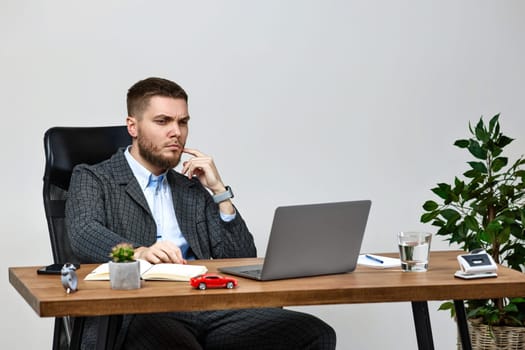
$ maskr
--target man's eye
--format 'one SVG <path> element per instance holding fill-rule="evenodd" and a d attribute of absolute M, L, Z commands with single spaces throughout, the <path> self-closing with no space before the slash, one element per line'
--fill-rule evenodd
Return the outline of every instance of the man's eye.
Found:
<path fill-rule="evenodd" d="M 158 119 L 157 118 L 156 123 L 162 125 L 166 124 L 166 120 L 164 119 Z"/>

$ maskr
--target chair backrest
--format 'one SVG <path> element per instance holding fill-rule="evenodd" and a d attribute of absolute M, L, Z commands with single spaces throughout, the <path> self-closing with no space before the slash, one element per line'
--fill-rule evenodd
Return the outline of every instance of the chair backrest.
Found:
<path fill-rule="evenodd" d="M 109 158 L 120 148 L 131 144 L 131 138 L 125 126 L 111 126 L 107 127 L 54 127 L 47 130 L 44 136 L 44 145 L 46 161 L 43 182 L 43 195 L 45 212 L 48 225 L 54 263 L 63 263 L 67 262 L 76 263 L 80 262 L 72 251 L 65 227 L 65 201 L 73 168 L 79 163 L 94 164 Z"/>

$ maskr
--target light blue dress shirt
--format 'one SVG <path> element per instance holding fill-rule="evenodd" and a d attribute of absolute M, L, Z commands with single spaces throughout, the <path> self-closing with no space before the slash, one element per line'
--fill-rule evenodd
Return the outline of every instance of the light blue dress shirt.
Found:
<path fill-rule="evenodd" d="M 180 248 L 185 259 L 191 259 L 195 257 L 188 255 L 189 245 L 182 233 L 177 220 L 173 204 L 172 192 L 166 178 L 166 172 L 158 176 L 156 176 L 150 172 L 137 161 L 133 157 L 129 152 L 129 146 L 124 152 L 126 159 L 144 194 L 154 218 L 157 228 L 157 241 L 167 240 L 173 242 Z M 231 215 L 220 213 L 222 220 L 228 222 L 234 219 L 236 215 L 235 213 Z"/>

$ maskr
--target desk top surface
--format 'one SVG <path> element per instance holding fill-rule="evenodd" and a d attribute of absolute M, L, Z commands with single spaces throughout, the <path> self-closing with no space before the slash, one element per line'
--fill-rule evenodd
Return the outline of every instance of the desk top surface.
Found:
<path fill-rule="evenodd" d="M 389 302 L 461 299 L 479 299 L 497 297 L 525 296 L 525 275 L 509 268 L 499 267 L 498 277 L 473 280 L 463 280 L 453 277 L 458 268 L 457 255 L 463 253 L 458 251 L 439 251 L 431 253 L 428 272 L 403 272 L 400 268 L 378 269 L 360 266 L 352 273 L 262 282 L 239 278 L 239 286 L 234 289 L 211 289 L 203 291 L 192 288 L 188 282 L 142 281 L 142 288 L 129 291 L 111 290 L 108 281 L 84 281 L 84 277 L 98 265 L 83 264 L 77 272 L 79 279 L 78 292 L 66 294 L 57 275 L 37 275 L 35 267 L 9 267 L 9 281 L 40 317 L 70 316 L 88 316 L 177 311 L 286 306 L 334 304 Z M 193 263 L 207 266 L 210 273 L 216 273 L 218 267 L 261 263 L 261 259 L 241 259 L 200 260 Z"/>

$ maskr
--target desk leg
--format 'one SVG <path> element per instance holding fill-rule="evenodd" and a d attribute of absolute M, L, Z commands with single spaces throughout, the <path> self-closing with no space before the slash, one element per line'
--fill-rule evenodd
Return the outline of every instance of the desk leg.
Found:
<path fill-rule="evenodd" d="M 463 350 L 472 350 L 472 347 L 468 328 L 467 321 L 466 313 L 463 300 L 454 300 L 454 303 L 457 320 L 458 329 L 460 336 Z"/>
<path fill-rule="evenodd" d="M 428 304 L 426 301 L 420 302 L 416 301 L 412 301 L 412 308 L 415 325 L 418 347 L 419 350 L 434 350 L 434 347 L 430 319 L 428 309 Z"/>

